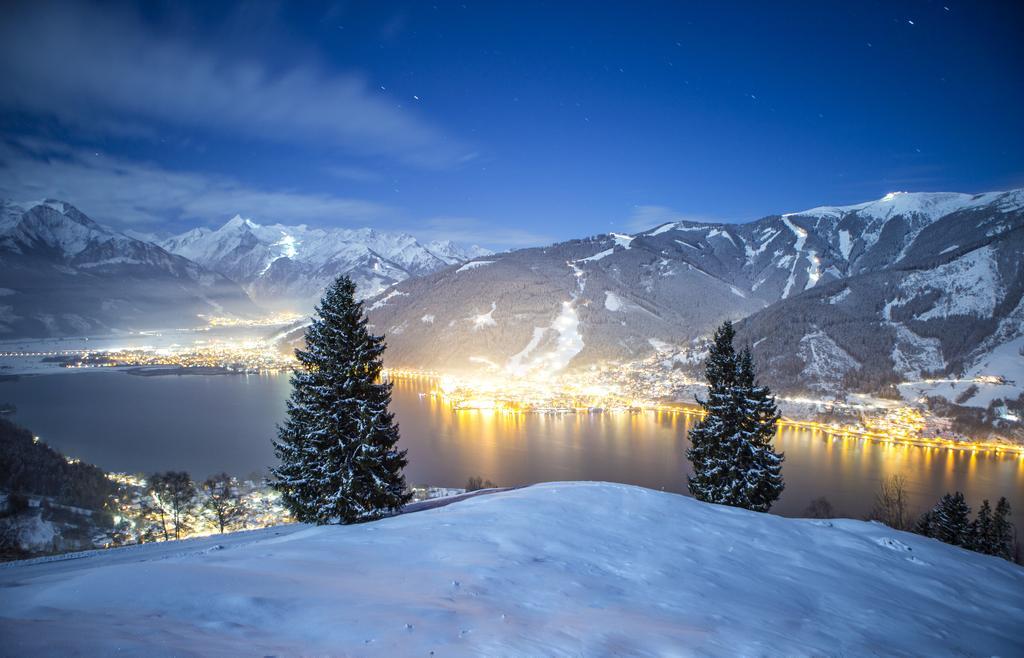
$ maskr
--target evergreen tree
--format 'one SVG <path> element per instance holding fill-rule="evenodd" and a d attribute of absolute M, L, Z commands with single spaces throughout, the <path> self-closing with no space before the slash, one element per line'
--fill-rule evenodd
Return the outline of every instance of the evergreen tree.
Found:
<path fill-rule="evenodd" d="M 305 335 L 306 350 L 295 350 L 301 366 L 292 376 L 292 393 L 287 405 L 287 418 L 274 444 L 281 465 L 273 470 L 274 484 L 292 515 L 299 521 L 319 523 L 350 523 L 374 519 L 396 511 L 410 499 L 402 471 L 406 464 L 405 451 L 395 448 L 400 435 L 393 416 L 388 410 L 392 383 L 380 381 L 384 339 L 368 332 L 362 304 L 355 299 L 356 286 L 347 275 L 340 277 L 328 288 Z"/>
<path fill-rule="evenodd" d="M 914 533 L 927 537 L 934 537 L 934 526 L 935 518 L 934 511 L 928 511 L 920 516 L 913 529 Z"/>
<path fill-rule="evenodd" d="M 696 399 L 707 415 L 689 432 L 691 447 L 686 455 L 693 465 L 693 474 L 688 477 L 688 488 L 695 498 L 707 502 L 726 503 L 725 481 L 729 466 L 722 446 L 733 434 L 738 424 L 738 413 L 732 402 L 736 379 L 736 360 L 733 345 L 734 331 L 730 322 L 726 322 L 714 332 L 712 345 L 705 366 L 705 375 L 708 387 L 707 399 Z"/>
<path fill-rule="evenodd" d="M 774 399 L 767 387 L 757 385 L 752 356 L 747 347 L 739 354 L 737 384 L 734 397 L 735 403 L 739 409 L 740 430 L 737 457 L 737 469 L 741 478 L 734 487 L 734 499 L 738 501 L 740 506 L 757 511 L 768 511 L 781 494 L 784 488 L 781 472 L 784 456 L 774 452 L 771 442 L 776 433 L 776 425 L 780 415 Z"/>
<path fill-rule="evenodd" d="M 978 511 L 975 520 L 970 523 L 970 548 L 975 551 L 987 554 L 994 554 L 993 518 L 989 501 L 985 499 Z"/>
<path fill-rule="evenodd" d="M 771 442 L 779 413 L 767 387 L 757 386 L 754 366 L 749 350 L 744 350 L 737 356 L 732 344 L 735 335 L 731 322 L 725 322 L 714 334 L 713 343 L 705 368 L 709 391 L 707 399 L 697 401 L 708 414 L 690 433 L 691 447 L 687 455 L 693 465 L 694 473 L 687 478 L 690 492 L 699 500 L 742 507 L 757 511 L 767 511 L 782 492 L 784 486 L 781 474 L 783 455 L 773 451 Z"/>
<path fill-rule="evenodd" d="M 943 542 L 966 547 L 970 545 L 970 527 L 969 523 L 970 509 L 966 503 L 963 494 L 958 491 L 953 494 L 946 493 L 932 512 L 931 536 Z"/>
<path fill-rule="evenodd" d="M 1009 560 L 1013 560 L 1014 528 L 1009 519 L 1011 511 L 1010 505 L 1005 497 L 1001 497 L 997 504 L 992 521 L 991 548 L 991 554 Z"/>

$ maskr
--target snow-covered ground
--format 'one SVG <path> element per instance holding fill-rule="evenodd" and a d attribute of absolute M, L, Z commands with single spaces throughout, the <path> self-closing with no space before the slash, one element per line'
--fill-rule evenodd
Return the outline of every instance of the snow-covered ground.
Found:
<path fill-rule="evenodd" d="M 289 526 L 202 540 L 110 551 L 70 560 L 0 567 L 0 652 L 15 655 L 296 655 L 815 655 L 1024 655 L 1024 568 L 875 524 L 849 520 L 796 520 L 700 503 L 690 498 L 631 486 L 600 483 L 553 483 L 474 497 L 451 505 L 357 526 Z"/>

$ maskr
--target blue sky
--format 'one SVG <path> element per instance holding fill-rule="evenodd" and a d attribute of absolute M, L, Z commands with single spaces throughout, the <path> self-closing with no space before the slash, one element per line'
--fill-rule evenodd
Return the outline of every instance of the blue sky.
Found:
<path fill-rule="evenodd" d="M 778 3 L 527 2 L 168 3 L 8 3 L 0 30 L 0 75 L 7 82 L 0 98 L 0 195 L 24 201 L 51 195 L 67 199 L 101 221 L 145 231 L 177 231 L 197 225 L 218 225 L 237 212 L 261 222 L 380 227 L 507 248 L 616 230 L 635 230 L 674 218 L 739 221 L 821 205 L 860 202 L 894 190 L 970 192 L 1024 186 L 1024 40 L 1019 39 L 1024 11 L 1019 3 L 939 2 Z"/>

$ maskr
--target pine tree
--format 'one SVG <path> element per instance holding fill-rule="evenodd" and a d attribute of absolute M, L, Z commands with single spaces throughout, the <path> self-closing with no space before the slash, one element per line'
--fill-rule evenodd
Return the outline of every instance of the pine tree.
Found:
<path fill-rule="evenodd" d="M 693 465 L 693 474 L 687 478 L 690 491 L 699 500 L 742 507 L 757 511 L 767 511 L 782 492 L 784 486 L 781 474 L 783 455 L 774 452 L 771 443 L 779 413 L 767 387 L 756 386 L 754 366 L 749 350 L 736 354 L 732 344 L 735 335 L 731 322 L 725 322 L 714 334 L 713 343 L 705 368 L 709 391 L 707 399 L 697 401 L 708 414 L 690 433 L 691 447 L 687 454 Z"/>
<path fill-rule="evenodd" d="M 993 518 L 989 501 L 985 499 L 978 511 L 975 520 L 970 523 L 970 542 L 969 547 L 974 551 L 987 554 L 994 554 Z"/>
<path fill-rule="evenodd" d="M 934 537 L 934 530 L 935 518 L 934 509 L 921 515 L 913 528 L 914 533 L 927 537 Z"/>
<path fill-rule="evenodd" d="M 970 511 L 961 492 L 957 491 L 953 494 L 946 493 L 932 512 L 931 536 L 946 543 L 961 546 L 970 546 L 970 530 L 969 521 Z"/>
<path fill-rule="evenodd" d="M 732 436 L 738 424 L 737 411 L 732 403 L 734 389 L 736 382 L 736 360 L 733 345 L 734 331 L 730 322 L 726 322 L 716 330 L 705 366 L 705 374 L 708 387 L 707 399 L 696 399 L 707 415 L 689 432 L 690 448 L 687 455 L 693 466 L 693 474 L 688 477 L 688 488 L 694 497 L 705 502 L 726 503 L 726 489 L 725 482 L 729 467 L 728 460 L 724 455 L 723 444 Z"/>
<path fill-rule="evenodd" d="M 301 366 L 292 376 L 292 393 L 287 405 L 287 418 L 274 443 L 281 465 L 273 470 L 274 484 L 292 515 L 299 521 L 319 523 L 350 523 L 371 520 L 395 512 L 410 499 L 402 470 L 407 463 L 404 450 L 395 448 L 400 435 L 393 416 L 388 410 L 392 383 L 380 381 L 384 339 L 368 332 L 362 304 L 355 299 L 355 285 L 348 276 L 341 276 L 328 288 L 305 335 L 306 350 L 295 350 Z"/>
<path fill-rule="evenodd" d="M 1014 528 L 1009 519 L 1011 512 L 1010 504 L 1005 497 L 1001 497 L 997 504 L 992 521 L 991 548 L 991 554 L 1009 560 L 1013 559 Z"/>
<path fill-rule="evenodd" d="M 780 417 L 777 406 L 767 387 L 757 385 L 754 365 L 749 349 L 745 348 L 739 355 L 737 384 L 734 401 L 740 411 L 740 429 L 737 464 L 741 478 L 734 488 L 734 499 L 740 501 L 738 505 L 755 511 L 768 511 L 781 494 L 784 488 L 781 472 L 784 456 L 780 453 L 775 453 L 771 443 L 776 431 L 776 424 Z"/>

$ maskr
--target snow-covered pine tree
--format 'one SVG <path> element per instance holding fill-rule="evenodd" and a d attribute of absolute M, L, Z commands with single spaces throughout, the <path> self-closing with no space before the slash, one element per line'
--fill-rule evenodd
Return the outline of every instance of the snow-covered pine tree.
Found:
<path fill-rule="evenodd" d="M 756 384 L 753 362 L 748 349 L 737 355 L 733 347 L 734 329 L 729 321 L 716 330 L 705 368 L 709 391 L 707 399 L 697 401 L 708 414 L 690 433 L 691 447 L 687 455 L 693 465 L 694 473 L 687 478 L 690 492 L 699 500 L 742 507 L 757 511 L 767 511 L 783 490 L 781 471 L 783 456 L 772 451 L 771 440 L 774 435 L 778 412 L 769 390 Z"/>
<path fill-rule="evenodd" d="M 735 390 L 735 404 L 739 407 L 740 443 L 736 462 L 740 478 L 734 488 L 733 497 L 739 506 L 756 511 L 767 512 L 785 488 L 781 472 L 784 455 L 773 451 L 772 442 L 780 414 L 768 387 L 757 385 L 753 360 L 749 349 L 745 348 L 739 353 L 737 383 Z"/>
<path fill-rule="evenodd" d="M 915 533 L 927 537 L 933 537 L 935 521 L 934 518 L 935 514 L 934 509 L 928 511 L 921 515 L 912 530 Z"/>
<path fill-rule="evenodd" d="M 953 494 L 946 493 L 932 512 L 932 521 L 929 535 L 946 543 L 961 546 L 968 546 L 970 542 L 970 530 L 969 521 L 970 509 L 966 503 L 963 494 L 958 491 Z"/>
<path fill-rule="evenodd" d="M 406 464 L 405 451 L 395 448 L 400 435 L 392 414 L 388 410 L 392 383 L 380 381 L 385 340 L 368 332 L 362 303 L 355 299 L 356 286 L 348 276 L 341 276 L 327 289 L 305 334 L 306 350 L 295 350 L 301 366 L 292 376 L 292 393 L 287 405 L 287 419 L 280 428 L 274 446 L 281 463 L 273 472 L 273 485 L 282 495 L 283 502 L 298 521 L 319 523 L 351 523 L 374 519 L 399 510 L 409 499 L 402 470 Z"/>
<path fill-rule="evenodd" d="M 993 524 L 992 510 L 988 500 L 986 498 L 978 510 L 975 520 L 970 523 L 970 541 L 969 548 L 980 553 L 993 554 L 994 547 Z"/>
<path fill-rule="evenodd" d="M 705 374 L 708 387 L 707 399 L 696 399 L 706 413 L 705 417 L 689 432 L 690 448 L 686 454 L 693 467 L 693 473 L 688 476 L 688 488 L 696 499 L 707 502 L 728 504 L 727 495 L 730 482 L 729 473 L 734 452 L 726 448 L 727 443 L 731 445 L 739 424 L 733 397 L 737 374 L 735 350 L 732 345 L 735 333 L 730 322 L 726 322 L 714 331 L 713 340 L 705 366 Z"/>
<path fill-rule="evenodd" d="M 1013 560 L 1013 545 L 1015 535 L 1013 525 L 1009 519 L 1011 511 L 1010 505 L 1005 497 L 1001 497 L 997 504 L 992 522 L 991 554 L 1009 560 Z"/>

